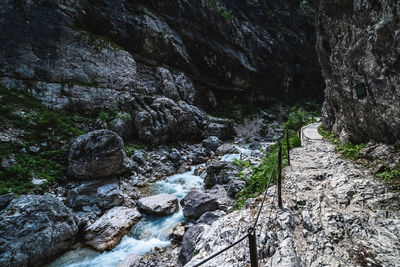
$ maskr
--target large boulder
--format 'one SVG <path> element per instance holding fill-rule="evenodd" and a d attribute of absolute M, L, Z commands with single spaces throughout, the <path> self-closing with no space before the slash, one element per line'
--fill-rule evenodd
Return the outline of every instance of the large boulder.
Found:
<path fill-rule="evenodd" d="M 178 199 L 174 195 L 164 194 L 158 194 L 160 195 L 156 195 L 139 199 L 137 202 L 138 207 L 145 213 L 150 214 L 163 216 L 172 214 L 178 211 L 179 208 L 178 203 Z"/>
<path fill-rule="evenodd" d="M 208 211 L 218 210 L 219 204 L 218 199 L 214 196 L 195 190 L 188 193 L 180 202 L 183 208 L 183 215 L 188 218 L 198 219 L 201 215 Z"/>
<path fill-rule="evenodd" d="M 123 150 L 124 142 L 118 135 L 111 131 L 107 130 L 97 130 L 78 137 L 71 146 L 68 158 L 68 174 L 71 178 L 80 179 L 96 179 L 120 174 L 127 171 L 128 163 L 128 159 Z"/>
<path fill-rule="evenodd" d="M 120 241 L 124 235 L 128 233 L 132 226 L 136 224 L 141 218 L 141 214 L 134 208 L 130 208 L 119 206 L 115 207 L 108 211 L 98 219 L 92 224 L 84 229 L 84 236 L 85 244 L 101 252 L 106 250 L 110 250 L 116 246 Z"/>
<path fill-rule="evenodd" d="M 218 184 L 227 184 L 232 181 L 238 179 L 238 172 L 242 169 L 238 166 L 237 166 L 230 162 L 224 161 L 218 161 L 210 164 L 207 168 L 207 175 L 204 180 L 205 186 L 206 188 L 210 188 Z"/>
<path fill-rule="evenodd" d="M 78 228 L 74 219 L 73 213 L 58 199 L 49 195 L 25 195 L 11 201 L 6 208 L 0 212 L 0 266 L 40 266 L 59 254 L 69 249 L 73 243 L 78 232 Z"/>
<path fill-rule="evenodd" d="M 325 101 L 323 108 L 323 126 L 332 131 L 343 140 L 347 140 L 355 142 L 366 142 L 370 140 L 386 143 L 400 144 L 400 68 L 399 60 L 400 54 L 399 35 L 400 3 L 396 1 L 383 1 L 375 2 L 359 0 L 340 1 L 320 0 L 319 5 L 319 11 L 317 33 L 317 49 L 326 84 Z"/>

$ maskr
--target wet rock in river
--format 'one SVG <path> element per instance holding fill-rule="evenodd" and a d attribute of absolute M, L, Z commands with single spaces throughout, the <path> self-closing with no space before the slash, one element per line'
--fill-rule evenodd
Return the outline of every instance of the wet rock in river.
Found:
<path fill-rule="evenodd" d="M 219 206 L 217 198 L 209 194 L 204 193 L 200 191 L 191 191 L 181 200 L 181 204 L 183 208 L 183 215 L 186 217 L 196 219 L 206 212 L 216 210 L 220 207 Z"/>
<path fill-rule="evenodd" d="M 124 201 L 123 193 L 121 191 L 117 181 L 111 181 L 111 183 L 103 180 L 104 181 L 93 181 L 85 182 L 73 188 L 68 192 L 67 197 L 67 205 L 75 210 L 79 210 L 85 206 L 91 206 L 95 205 L 99 207 L 103 210 L 106 210 L 119 205 Z"/>
<path fill-rule="evenodd" d="M 161 216 L 168 215 L 172 214 L 178 211 L 179 207 L 178 206 L 178 200 L 174 195 L 164 194 L 158 194 L 160 195 L 156 195 L 139 199 L 137 202 L 137 204 L 142 211 L 148 214 L 159 215 Z"/>
<path fill-rule="evenodd" d="M 85 244 L 101 252 L 106 250 L 110 250 L 116 246 L 120 241 L 124 235 L 128 233 L 132 226 L 136 224 L 140 219 L 141 215 L 136 208 L 130 208 L 119 206 L 111 209 L 98 219 L 92 224 L 84 229 L 84 236 Z"/>

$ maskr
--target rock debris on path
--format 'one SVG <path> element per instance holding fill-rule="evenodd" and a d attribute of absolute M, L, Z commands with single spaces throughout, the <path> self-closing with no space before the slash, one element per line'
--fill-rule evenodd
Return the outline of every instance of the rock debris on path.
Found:
<path fill-rule="evenodd" d="M 303 147 L 293 149 L 291 155 L 291 166 L 286 167 L 284 171 L 285 182 L 283 188 L 283 210 L 277 209 L 276 194 L 276 186 L 271 187 L 268 191 L 268 197 L 257 227 L 257 242 L 261 257 L 260 262 L 262 266 L 400 266 L 400 208 L 399 193 L 390 192 L 381 181 L 373 177 L 370 172 L 348 160 L 341 159 L 333 145 L 319 138 L 307 138 L 308 140 Z M 246 209 L 231 213 L 208 226 L 199 238 L 195 247 L 196 255 L 186 266 L 191 266 L 237 239 L 246 232 L 260 205 L 261 196 L 249 203 Z M 208 262 L 205 266 L 250 266 L 248 247 L 248 242 L 244 241 L 239 245 Z M 305 138 L 309 132 L 315 137 L 317 126 L 313 126 L 302 132 Z"/>

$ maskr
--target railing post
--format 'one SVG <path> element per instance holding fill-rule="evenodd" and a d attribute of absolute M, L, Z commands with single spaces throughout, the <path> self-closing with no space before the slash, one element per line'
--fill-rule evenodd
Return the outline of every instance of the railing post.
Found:
<path fill-rule="evenodd" d="M 290 146 L 289 135 L 289 131 L 287 128 L 286 135 L 286 139 L 287 149 L 287 153 L 288 165 L 290 165 Z"/>
<path fill-rule="evenodd" d="M 278 207 L 281 208 L 282 208 L 282 198 L 281 193 L 282 179 L 281 175 L 282 167 L 282 145 L 280 141 L 279 140 L 278 147 L 279 145 L 278 154 Z"/>
<path fill-rule="evenodd" d="M 251 267 L 258 267 L 258 263 L 257 248 L 256 238 L 255 229 L 253 228 L 249 228 L 248 230 L 249 236 L 248 234 L 249 240 L 250 258 L 251 263 Z"/>
<path fill-rule="evenodd" d="M 303 123 L 301 119 L 300 121 L 300 125 L 298 133 L 298 136 L 301 140 L 301 133 L 302 125 Z"/>

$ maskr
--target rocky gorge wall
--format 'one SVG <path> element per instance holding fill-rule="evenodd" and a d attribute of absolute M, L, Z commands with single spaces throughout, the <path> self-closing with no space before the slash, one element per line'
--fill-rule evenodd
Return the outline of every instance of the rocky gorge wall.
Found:
<path fill-rule="evenodd" d="M 24 88 L 50 108 L 56 110 L 63 109 L 84 114 L 94 115 L 103 110 L 114 109 L 130 114 L 128 132 L 120 135 L 136 133 L 140 139 L 154 144 L 186 138 L 193 139 L 210 130 L 208 126 L 210 121 L 197 107 L 208 109 L 219 105 L 219 99 L 226 99 L 237 93 L 254 102 L 268 102 L 284 98 L 310 97 L 321 98 L 323 85 L 314 47 L 313 9 L 309 6 L 301 7 L 300 0 L 284 3 L 273 1 L 218 1 L 214 0 L 192 1 L 132 1 L 115 0 L 93 1 L 71 1 L 49 0 L 45 1 L 3 1 L 0 6 L 1 21 L 0 50 L 0 82 L 8 88 Z M 188 130 L 181 133 L 172 130 L 179 125 Z"/>
<path fill-rule="evenodd" d="M 399 144 L 400 128 L 400 35 L 399 27 L 400 23 L 400 1 L 379 1 L 347 0 L 343 1 L 321 0 L 319 4 L 319 10 L 317 32 L 317 49 L 326 83 L 325 100 L 323 111 L 324 127 L 331 129 L 344 140 L 356 142 L 374 141 Z"/>

